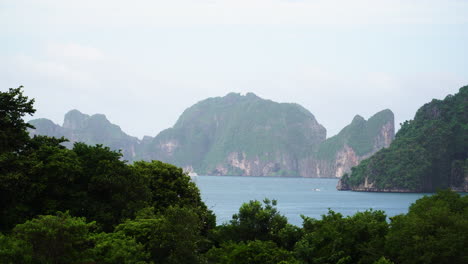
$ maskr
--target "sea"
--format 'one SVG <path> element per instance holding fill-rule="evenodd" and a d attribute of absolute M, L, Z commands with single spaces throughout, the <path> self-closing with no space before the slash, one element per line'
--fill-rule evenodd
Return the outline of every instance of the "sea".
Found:
<path fill-rule="evenodd" d="M 196 176 L 192 178 L 200 190 L 202 199 L 206 204 L 217 216 L 217 224 L 228 222 L 232 219 L 232 215 L 238 212 L 241 205 L 252 200 L 262 201 L 266 198 L 277 201 L 277 208 L 282 215 L 286 216 L 291 224 L 302 226 L 303 221 L 301 215 L 318 219 L 323 215 L 327 213 L 329 209 L 347 216 L 370 209 L 384 211 L 388 217 L 406 213 L 410 205 L 423 196 L 432 194 L 426 193 L 385 193 L 340 191 L 336 190 L 338 179 L 314 178 L 265 177 L 222 176 Z"/>

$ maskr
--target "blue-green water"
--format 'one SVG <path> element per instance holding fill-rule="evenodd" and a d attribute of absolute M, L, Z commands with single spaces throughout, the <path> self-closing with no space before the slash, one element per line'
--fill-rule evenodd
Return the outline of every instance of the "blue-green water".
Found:
<path fill-rule="evenodd" d="M 266 198 L 278 200 L 277 207 L 281 213 L 287 217 L 290 223 L 300 226 L 302 225 L 301 214 L 318 219 L 327 212 L 329 208 L 344 215 L 350 215 L 371 208 L 375 210 L 384 210 L 388 217 L 407 212 L 409 206 L 418 199 L 429 194 L 405 193 L 381 193 L 338 191 L 336 189 L 337 179 L 295 178 L 257 177 L 216 176 L 197 176 L 194 180 L 200 189 L 202 198 L 209 208 L 216 214 L 218 224 L 229 221 L 233 214 L 237 212 L 242 203 L 252 200 L 262 200 Z"/>

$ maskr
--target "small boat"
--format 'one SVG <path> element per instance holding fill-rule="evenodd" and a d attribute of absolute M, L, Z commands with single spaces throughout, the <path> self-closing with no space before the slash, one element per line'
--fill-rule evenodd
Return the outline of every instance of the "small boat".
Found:
<path fill-rule="evenodd" d="M 311 189 L 314 191 L 322 191 L 318 188 L 313 188 L 315 189 Z"/>

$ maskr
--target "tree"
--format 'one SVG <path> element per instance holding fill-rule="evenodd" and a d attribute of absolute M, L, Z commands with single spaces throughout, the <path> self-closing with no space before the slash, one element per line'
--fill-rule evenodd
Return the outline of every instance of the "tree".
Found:
<path fill-rule="evenodd" d="M 140 211 L 135 220 L 128 220 L 116 227 L 116 232 L 121 232 L 128 236 L 133 237 L 140 243 L 144 245 L 146 251 L 150 253 L 152 261 L 156 263 L 199 263 L 199 245 L 204 239 L 201 235 L 202 225 L 196 211 L 188 207 L 180 207 L 176 206 L 167 208 L 164 212 L 155 213 L 154 208 L 146 208 Z"/>
<path fill-rule="evenodd" d="M 266 241 L 254 240 L 256 241 L 241 242 L 237 243 L 231 242 L 226 242 L 219 248 L 212 248 L 206 255 L 208 263 L 219 264 L 276 264 L 280 263 L 285 264 L 296 264 L 300 263 L 294 258 L 293 253 L 278 247 L 273 241 Z"/>
<path fill-rule="evenodd" d="M 304 218 L 304 235 L 302 239 L 296 243 L 295 251 L 299 259 L 306 263 L 372 263 L 380 258 L 384 253 L 384 246 L 385 236 L 388 231 L 388 227 L 385 214 L 381 211 L 371 211 L 359 212 L 352 216 L 344 217 L 340 214 L 330 210 L 327 215 L 323 215 L 321 220 L 308 218 Z"/>
<path fill-rule="evenodd" d="M 0 156 L 0 226 L 1 230 L 8 230 L 18 223 L 22 223 L 28 219 L 40 214 L 50 214 L 59 211 L 64 211 L 71 207 L 74 207 L 79 197 L 73 196 L 74 191 L 74 182 L 78 175 L 80 170 L 80 166 L 75 154 L 71 151 L 66 149 L 59 144 L 64 141 L 59 139 L 55 139 L 42 136 L 32 138 L 25 144 L 21 153 L 5 153 Z"/>
<path fill-rule="evenodd" d="M 85 218 L 73 217 L 67 212 L 59 212 L 54 215 L 39 216 L 22 224 L 17 225 L 9 236 L 4 236 L 0 234 L 0 262 L 9 264 L 18 263 L 27 264 L 32 263 L 36 264 L 47 263 L 106 263 L 145 264 L 150 255 L 145 251 L 143 245 L 136 242 L 134 238 L 126 236 L 123 232 L 105 233 L 95 233 L 96 229 L 95 221 L 88 223 Z"/>
<path fill-rule="evenodd" d="M 202 204 L 198 188 L 196 186 L 190 179 L 188 175 L 184 174 L 182 169 L 170 164 L 164 163 L 160 161 L 153 161 L 149 162 L 143 161 L 139 161 L 132 164 L 133 169 L 147 179 L 147 183 L 151 191 L 151 206 L 157 210 L 166 208 L 172 205 L 181 205 L 179 206 L 189 205 L 196 207 Z"/>
<path fill-rule="evenodd" d="M 91 146 L 81 143 L 74 143 L 73 152 L 76 153 L 82 172 L 76 182 L 79 189 L 75 195 L 82 197 L 79 204 L 69 209 L 76 215 L 84 216 L 88 219 L 96 221 L 102 227 L 104 231 L 111 231 L 117 225 L 126 219 L 134 217 L 137 211 L 149 205 L 151 195 L 147 179 L 121 160 L 122 156 L 120 152 L 112 151 L 107 147 L 101 145 Z"/>
<path fill-rule="evenodd" d="M 95 222 L 87 223 L 85 219 L 72 217 L 68 212 L 59 212 L 55 215 L 39 216 L 39 217 L 18 225 L 13 230 L 13 237 L 24 241 L 32 247 L 32 255 L 35 263 L 55 263 L 59 264 L 74 263 L 83 263 L 92 259 L 91 251 L 92 245 L 89 238 L 90 232 L 93 229 Z"/>
<path fill-rule="evenodd" d="M 7 236 L 0 233 L 0 263 L 9 264 L 18 264 L 16 263 L 27 264 L 32 263 L 32 250 L 31 245 L 20 239 L 18 239 L 12 236 Z"/>
<path fill-rule="evenodd" d="M 164 163 L 160 161 L 153 161 L 149 162 L 139 161 L 130 166 L 136 173 L 145 179 L 146 185 L 150 190 L 151 196 L 149 202 L 149 206 L 153 207 L 158 212 L 162 212 L 167 208 L 171 206 L 189 207 L 197 213 L 203 226 L 202 233 L 205 234 L 210 230 L 216 226 L 216 219 L 214 214 L 209 210 L 201 199 L 200 192 L 195 183 L 193 183 L 188 175 L 184 173 L 182 169 L 170 164 Z"/>
<path fill-rule="evenodd" d="M 466 245 L 468 245 L 468 196 L 461 196 L 455 192 L 444 190 L 432 196 L 427 196 L 416 201 L 410 208 L 408 214 L 404 215 L 399 215 L 391 218 L 391 227 L 387 236 L 386 243 L 386 247 L 388 254 L 395 263 L 467 263 L 468 259 L 468 254 L 466 250 Z"/>
<path fill-rule="evenodd" d="M 112 233 L 101 233 L 92 235 L 91 239 L 95 244 L 92 250 L 92 254 L 96 263 L 105 264 L 141 264 L 148 263 L 149 255 L 145 250 L 143 244 L 136 242 L 135 238 L 127 236 L 122 232 L 114 232 Z"/>
<path fill-rule="evenodd" d="M 8 92 L 0 92 L 0 154 L 10 151 L 16 151 L 22 147 L 28 141 L 29 137 L 27 130 L 27 128 L 34 128 L 22 119 L 27 114 L 31 115 L 36 112 L 33 107 L 34 99 L 29 100 L 28 97 L 24 96 L 22 90 L 23 86 L 16 88 L 10 88 Z"/>
<path fill-rule="evenodd" d="M 287 218 L 279 213 L 276 207 L 277 202 L 274 200 L 264 199 L 263 204 L 259 201 L 255 200 L 243 204 L 240 208 L 238 213 L 233 215 L 232 219 L 229 224 L 222 225 L 213 233 L 214 239 L 219 242 L 232 240 L 237 242 L 244 241 L 248 241 L 261 240 L 265 241 L 270 240 L 280 243 L 280 231 L 287 226 Z M 282 237 L 286 237 L 284 233 Z"/>

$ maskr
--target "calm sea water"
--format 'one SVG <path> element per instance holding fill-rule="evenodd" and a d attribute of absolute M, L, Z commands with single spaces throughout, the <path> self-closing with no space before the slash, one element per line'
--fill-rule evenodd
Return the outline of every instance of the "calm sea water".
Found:
<path fill-rule="evenodd" d="M 242 203 L 252 200 L 275 199 L 279 202 L 277 207 L 281 213 L 286 216 L 291 224 L 302 226 L 301 214 L 318 219 L 327 212 L 329 208 L 344 215 L 352 215 L 357 212 L 372 208 L 376 210 L 384 210 L 388 217 L 407 212 L 409 206 L 418 199 L 429 194 L 403 193 L 381 193 L 338 191 L 336 189 L 337 179 L 297 178 L 255 177 L 221 176 L 197 176 L 194 180 L 200 189 L 202 198 L 209 208 L 216 214 L 218 224 L 229 221 L 234 213 L 237 213 Z"/>

